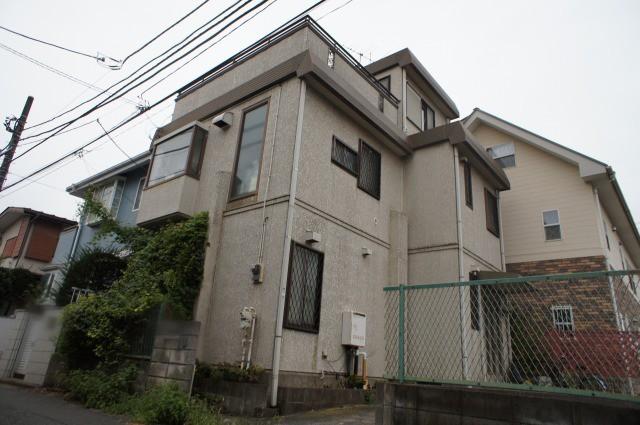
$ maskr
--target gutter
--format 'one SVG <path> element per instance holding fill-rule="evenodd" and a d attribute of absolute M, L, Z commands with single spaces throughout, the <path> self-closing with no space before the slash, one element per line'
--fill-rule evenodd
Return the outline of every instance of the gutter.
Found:
<path fill-rule="evenodd" d="M 292 167 L 285 233 L 283 244 L 283 255 L 280 276 L 279 292 L 277 308 L 272 365 L 271 389 L 270 406 L 277 407 L 278 385 L 280 369 L 280 361 L 283 333 L 283 326 L 289 263 L 290 249 L 294 216 L 295 201 L 297 190 L 297 182 L 300 151 L 304 110 L 306 95 L 306 80 L 300 79 L 300 90 L 297 121 L 293 157 L 293 163 Z"/>

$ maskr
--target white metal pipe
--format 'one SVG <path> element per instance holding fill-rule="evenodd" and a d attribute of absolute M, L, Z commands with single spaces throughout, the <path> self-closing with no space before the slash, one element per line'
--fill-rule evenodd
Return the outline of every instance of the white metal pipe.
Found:
<path fill-rule="evenodd" d="M 502 201 L 501 192 L 498 192 L 497 195 L 498 212 L 499 230 L 499 242 L 500 246 L 501 266 L 501 271 L 506 271 L 506 262 L 505 257 L 503 224 L 502 219 Z"/>
<path fill-rule="evenodd" d="M 255 332 L 256 318 L 255 313 L 252 318 L 249 343 L 248 350 L 246 365 L 248 370 L 251 367 L 252 350 L 254 339 Z"/>
<path fill-rule="evenodd" d="M 297 184 L 299 160 L 302 132 L 305 99 L 306 97 L 306 84 L 304 80 L 300 80 L 301 83 L 300 88 L 298 113 L 293 155 L 293 164 L 291 174 L 287 216 L 283 246 L 283 255 L 281 267 L 279 291 L 272 363 L 271 394 L 270 405 L 274 408 L 277 404 L 277 398 L 283 328 L 283 324 L 286 295 L 287 277 L 289 265 L 289 260 L 290 246 L 292 238 L 292 232 Z"/>
<path fill-rule="evenodd" d="M 406 114 L 406 86 L 407 84 L 406 71 L 403 67 L 402 70 L 402 91 L 401 112 L 402 116 L 401 118 L 402 128 L 403 132 L 407 133 Z"/>
<path fill-rule="evenodd" d="M 456 224 L 458 248 L 458 277 L 459 281 L 465 281 L 464 268 L 464 255 L 463 228 L 461 201 L 460 165 L 458 149 L 453 145 L 454 155 L 454 174 L 455 192 L 456 214 Z M 466 380 L 468 376 L 468 355 L 466 331 L 466 322 L 464 313 L 466 304 L 465 299 L 465 287 L 458 286 L 459 298 L 461 346 L 462 368 L 463 380 Z"/>

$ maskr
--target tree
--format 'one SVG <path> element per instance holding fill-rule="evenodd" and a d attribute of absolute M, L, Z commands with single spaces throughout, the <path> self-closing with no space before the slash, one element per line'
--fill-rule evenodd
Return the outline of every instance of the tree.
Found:
<path fill-rule="evenodd" d="M 41 293 L 42 289 L 39 284 L 40 280 L 40 276 L 22 268 L 11 269 L 5 268 L 0 268 L 0 315 L 7 315 L 16 308 L 24 307 L 37 298 Z"/>

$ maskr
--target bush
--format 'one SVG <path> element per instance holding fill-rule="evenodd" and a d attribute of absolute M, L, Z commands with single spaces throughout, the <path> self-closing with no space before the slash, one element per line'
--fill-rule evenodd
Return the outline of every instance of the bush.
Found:
<path fill-rule="evenodd" d="M 257 383 L 264 372 L 264 369 L 256 365 L 252 365 L 247 369 L 241 369 L 238 364 L 224 363 L 214 365 L 203 363 L 197 363 L 196 367 L 196 371 L 194 379 L 194 386 L 197 387 L 207 381 L 216 382 L 222 380 L 234 382 L 238 382 Z"/>
<path fill-rule="evenodd" d="M 190 407 L 190 403 L 186 394 L 174 384 L 154 387 L 148 391 L 139 399 L 137 409 L 134 415 L 136 420 L 139 420 L 148 425 L 182 425 L 186 423 L 189 415 Z"/>
<path fill-rule="evenodd" d="M 5 315 L 10 313 L 16 308 L 20 308 L 27 305 L 39 296 L 42 290 L 39 284 L 40 280 L 39 276 L 23 268 L 10 269 L 0 267 L 0 315 Z"/>
<path fill-rule="evenodd" d="M 68 391 L 68 396 L 82 403 L 87 407 L 92 408 L 106 409 L 111 407 L 128 399 L 133 392 L 133 383 L 137 375 L 137 369 L 133 366 L 127 366 L 115 371 L 107 371 L 98 369 L 89 371 L 79 370 L 70 371 L 62 383 Z"/>
<path fill-rule="evenodd" d="M 88 289 L 97 292 L 102 291 L 110 287 L 122 274 L 126 265 L 126 260 L 120 257 L 115 249 L 107 249 L 94 246 L 89 248 L 83 249 L 78 258 L 66 265 L 64 272 L 64 279 L 61 286 L 56 293 L 56 304 L 59 306 L 67 305 L 71 300 L 73 287 Z"/>

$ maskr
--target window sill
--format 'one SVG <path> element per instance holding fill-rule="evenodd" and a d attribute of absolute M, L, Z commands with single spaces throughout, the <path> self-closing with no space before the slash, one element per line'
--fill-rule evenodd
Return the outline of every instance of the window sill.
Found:
<path fill-rule="evenodd" d="M 319 329 L 313 330 L 306 328 L 299 327 L 291 325 L 283 325 L 283 328 L 286 329 L 294 331 L 298 331 L 311 334 L 319 334 Z"/>
<path fill-rule="evenodd" d="M 161 181 L 151 184 L 149 184 L 144 187 L 143 191 L 149 189 L 154 188 L 163 184 L 177 179 L 181 177 L 188 177 L 192 178 L 196 180 L 199 180 L 199 175 L 197 176 L 190 174 L 186 172 L 182 172 L 182 173 L 176 175 L 169 178 L 164 179 Z"/>

